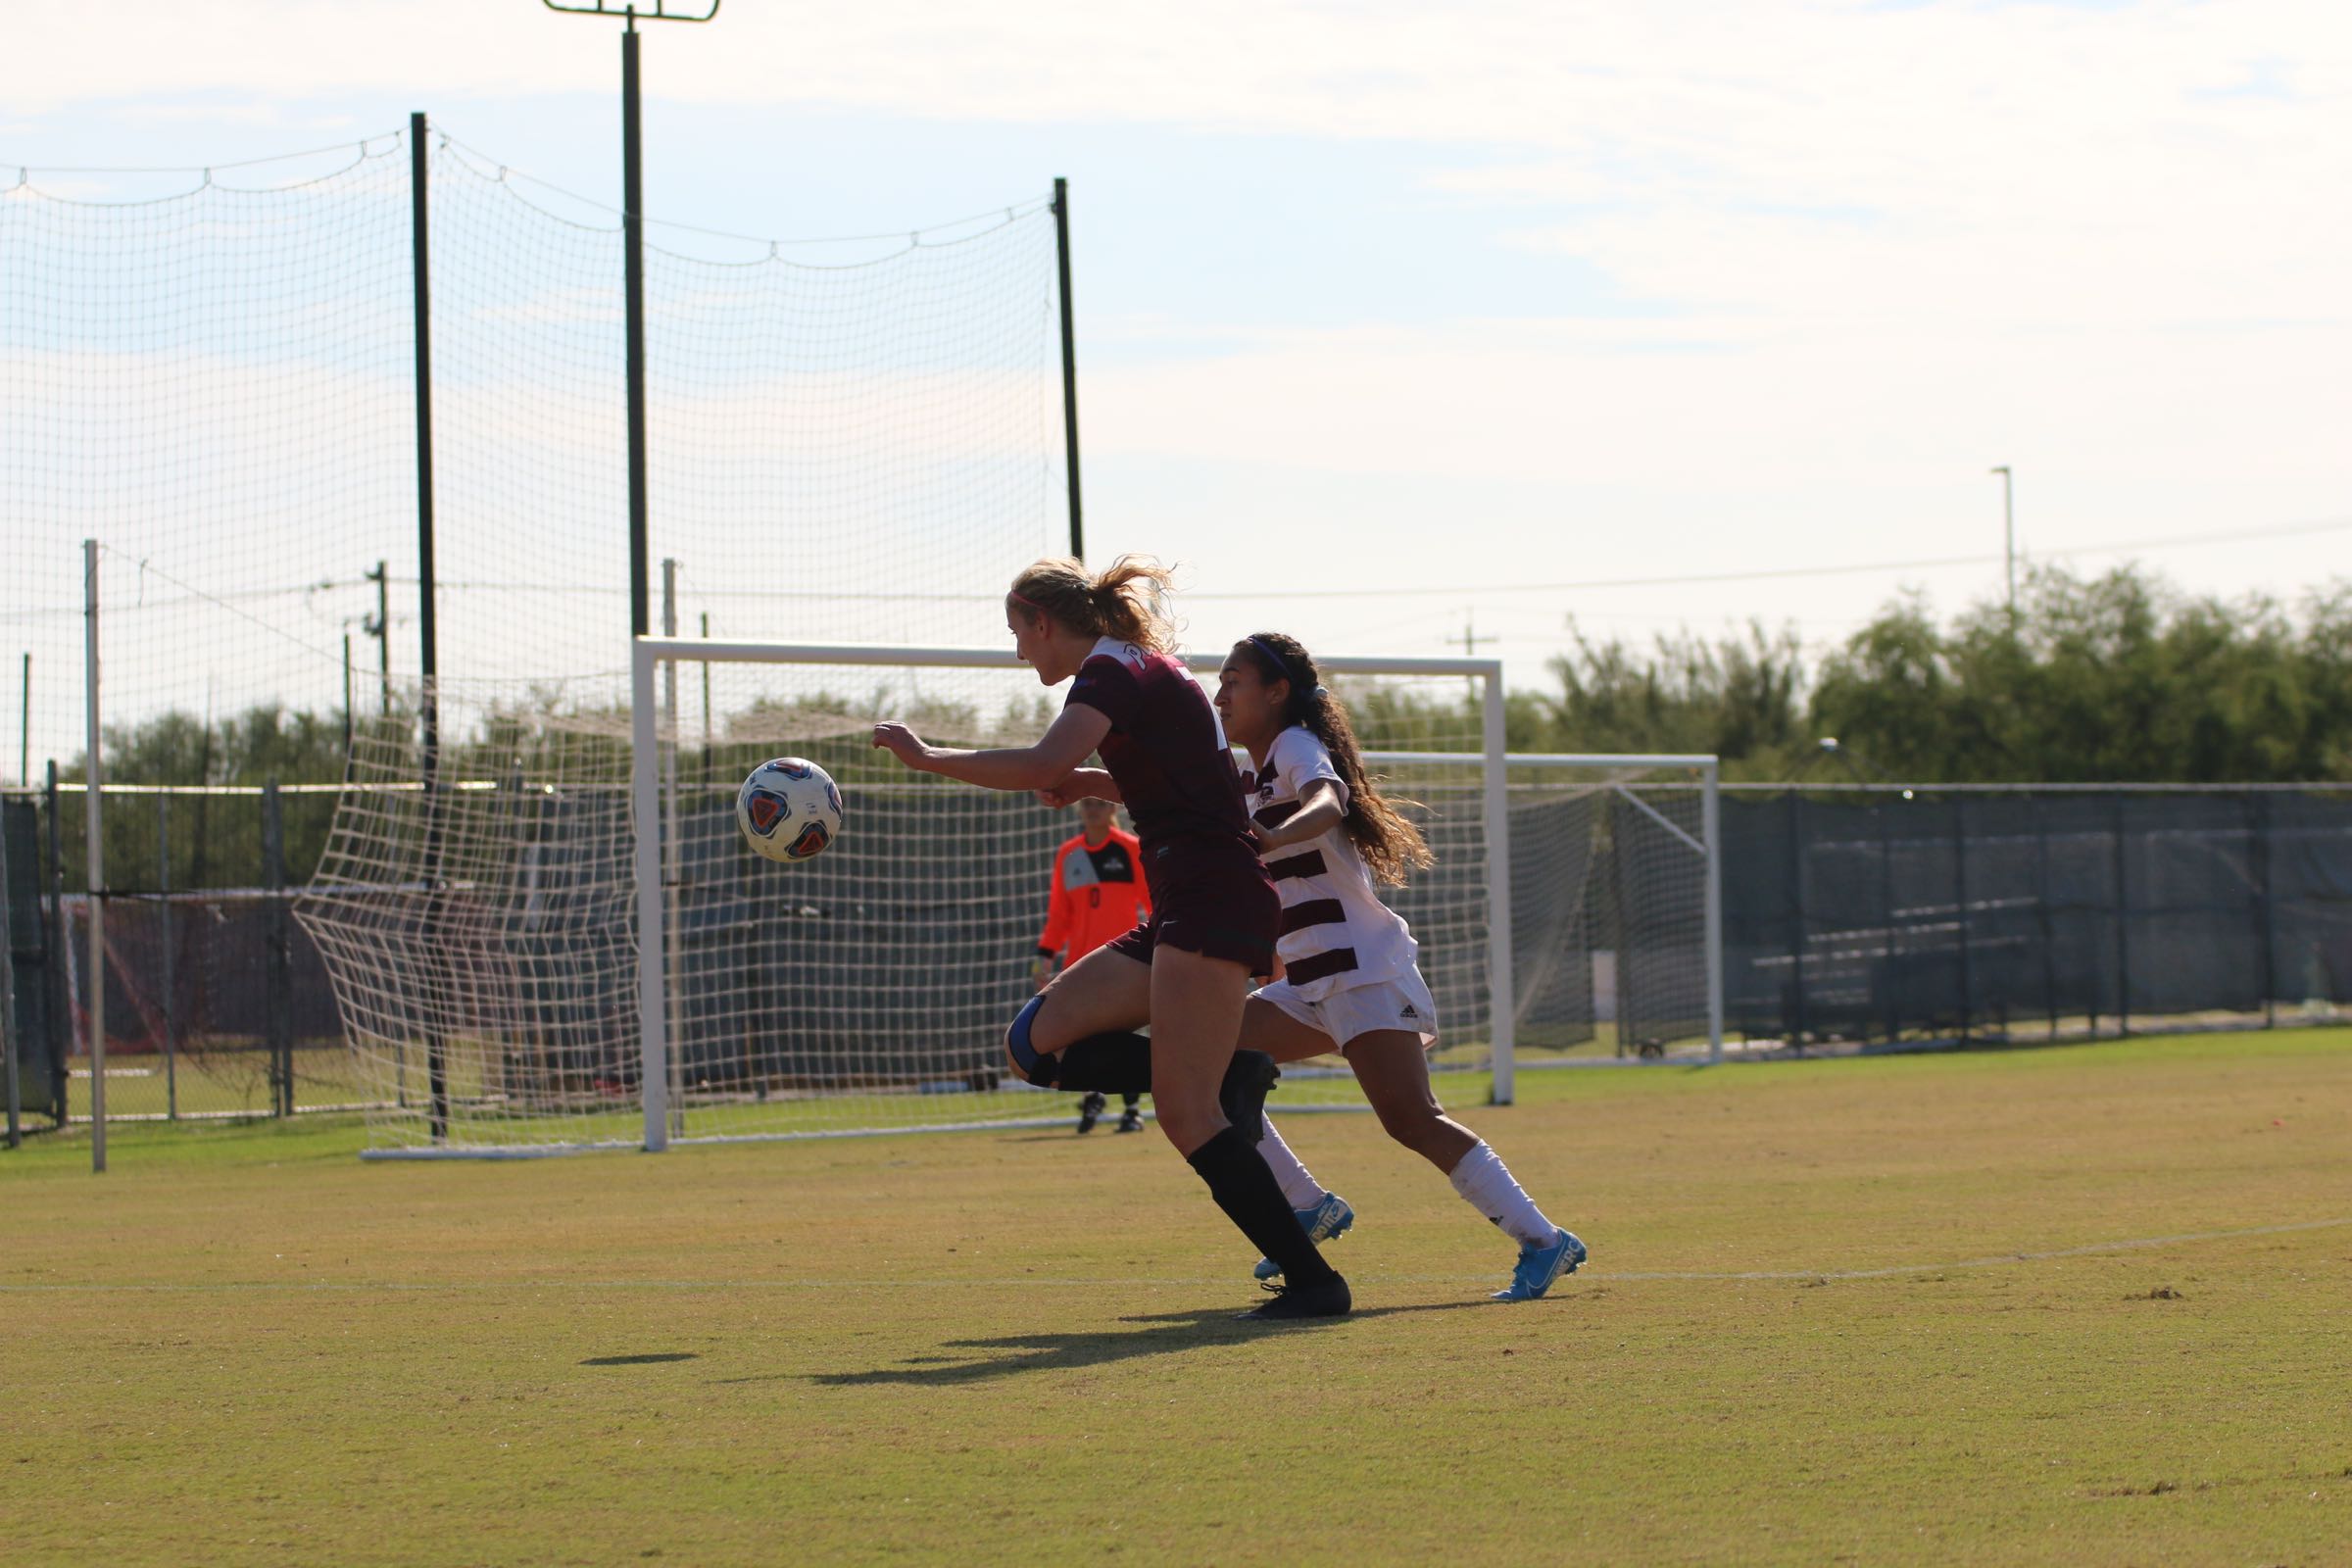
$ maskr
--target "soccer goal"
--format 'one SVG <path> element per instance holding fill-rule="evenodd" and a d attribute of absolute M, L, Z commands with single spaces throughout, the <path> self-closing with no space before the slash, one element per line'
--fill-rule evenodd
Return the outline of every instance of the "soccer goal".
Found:
<path fill-rule="evenodd" d="M 1079 829 L 1074 813 L 904 770 L 868 743 L 873 720 L 896 716 L 941 745 L 1020 745 L 1041 735 L 1060 705 L 1008 651 L 792 645 L 640 638 L 629 678 L 467 694 L 443 686 L 442 782 L 429 792 L 384 790 L 421 761 L 396 748 L 366 760 L 304 914 L 327 957 L 363 1067 L 396 1088 L 377 1114 L 372 1155 L 483 1154 L 1067 1122 L 1075 1097 L 1027 1087 L 1003 1068 L 1001 1033 L 1028 995 L 1054 850 Z M 1516 1067 L 1627 1050 L 1630 1004 L 1640 1038 L 1688 1055 L 1720 1042 L 1713 758 L 1505 757 L 1499 662 L 1489 659 L 1326 659 L 1387 791 L 1418 817 L 1438 861 L 1394 897 L 1413 926 L 1440 1009 L 1446 1098 L 1511 1100 Z M 751 854 L 734 824 L 736 787 L 757 763 L 780 754 L 817 760 L 842 786 L 846 827 L 812 861 L 782 867 Z M 1283 1110 L 1361 1106 L 1351 1076 L 1336 1057 L 1288 1067 L 1277 1100 Z"/>

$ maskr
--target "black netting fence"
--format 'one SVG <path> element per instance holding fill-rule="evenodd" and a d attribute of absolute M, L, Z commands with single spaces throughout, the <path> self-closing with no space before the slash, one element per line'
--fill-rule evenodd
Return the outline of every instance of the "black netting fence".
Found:
<path fill-rule="evenodd" d="M 2352 1002 L 2352 791 L 2062 789 L 1969 792 L 1887 786 L 1831 791 L 1733 788 L 1723 800 L 1727 1028 L 1741 1035 L 1798 1042 L 2093 1036 L 2158 1028 L 2337 1020 Z"/>

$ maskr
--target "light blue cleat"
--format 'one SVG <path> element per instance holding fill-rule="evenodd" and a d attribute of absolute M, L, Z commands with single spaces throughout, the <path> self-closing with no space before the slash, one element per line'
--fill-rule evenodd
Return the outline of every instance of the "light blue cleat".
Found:
<path fill-rule="evenodd" d="M 1316 1207 L 1294 1210 L 1297 1219 L 1309 1240 L 1320 1246 L 1336 1239 L 1351 1227 L 1355 1216 L 1350 1205 L 1335 1194 L 1329 1194 Z M 1253 1268 L 1253 1277 L 1261 1281 L 1273 1279 L 1282 1273 L 1282 1267 L 1271 1258 L 1261 1257 Z"/>
<path fill-rule="evenodd" d="M 1588 1250 L 1576 1236 L 1562 1229 L 1549 1246 L 1523 1245 L 1509 1287 L 1493 1294 L 1492 1300 L 1529 1300 L 1541 1298 L 1560 1276 L 1576 1272 L 1588 1258 Z"/>

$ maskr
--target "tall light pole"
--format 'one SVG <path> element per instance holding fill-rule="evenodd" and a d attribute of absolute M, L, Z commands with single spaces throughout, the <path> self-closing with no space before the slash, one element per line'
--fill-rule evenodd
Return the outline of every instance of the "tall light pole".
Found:
<path fill-rule="evenodd" d="M 2005 546 L 2004 550 L 2008 610 L 2013 625 L 2016 617 L 2015 555 L 2012 471 L 2008 465 L 1992 466 L 1988 472 L 2000 475 L 2003 480 Z"/>
<path fill-rule="evenodd" d="M 637 24 L 642 21 L 706 23 L 715 18 L 723 0 L 542 0 L 549 11 L 623 19 L 622 76 L 624 295 L 632 635 L 643 636 L 651 631 L 646 415 L 646 373 L 640 107 Z"/>

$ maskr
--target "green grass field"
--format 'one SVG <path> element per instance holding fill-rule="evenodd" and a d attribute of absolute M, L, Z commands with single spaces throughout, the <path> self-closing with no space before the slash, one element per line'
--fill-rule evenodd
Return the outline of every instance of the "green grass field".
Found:
<path fill-rule="evenodd" d="M 1160 1138 L 1028 1132 L 745 1146 L 508 1163 L 362 1164 L 353 1122 L 117 1128 L 103 1179 L 76 1136 L 0 1155 L 0 1310 L 5 1310 L 0 1535 L 11 1562 L 577 1563 L 884 1561 L 2322 1564 L 2352 1561 L 2352 1033 L 2306 1031 L 1878 1060 L 1525 1074 L 1517 1107 L 1460 1107 L 1594 1256 L 1543 1303 L 1491 1305 L 1510 1249 L 1366 1116 L 1298 1117 L 1292 1140 L 1362 1217 L 1334 1252 L 1361 1308 L 1348 1321 L 1269 1331 L 1240 1324 L 1251 1258 Z"/>

